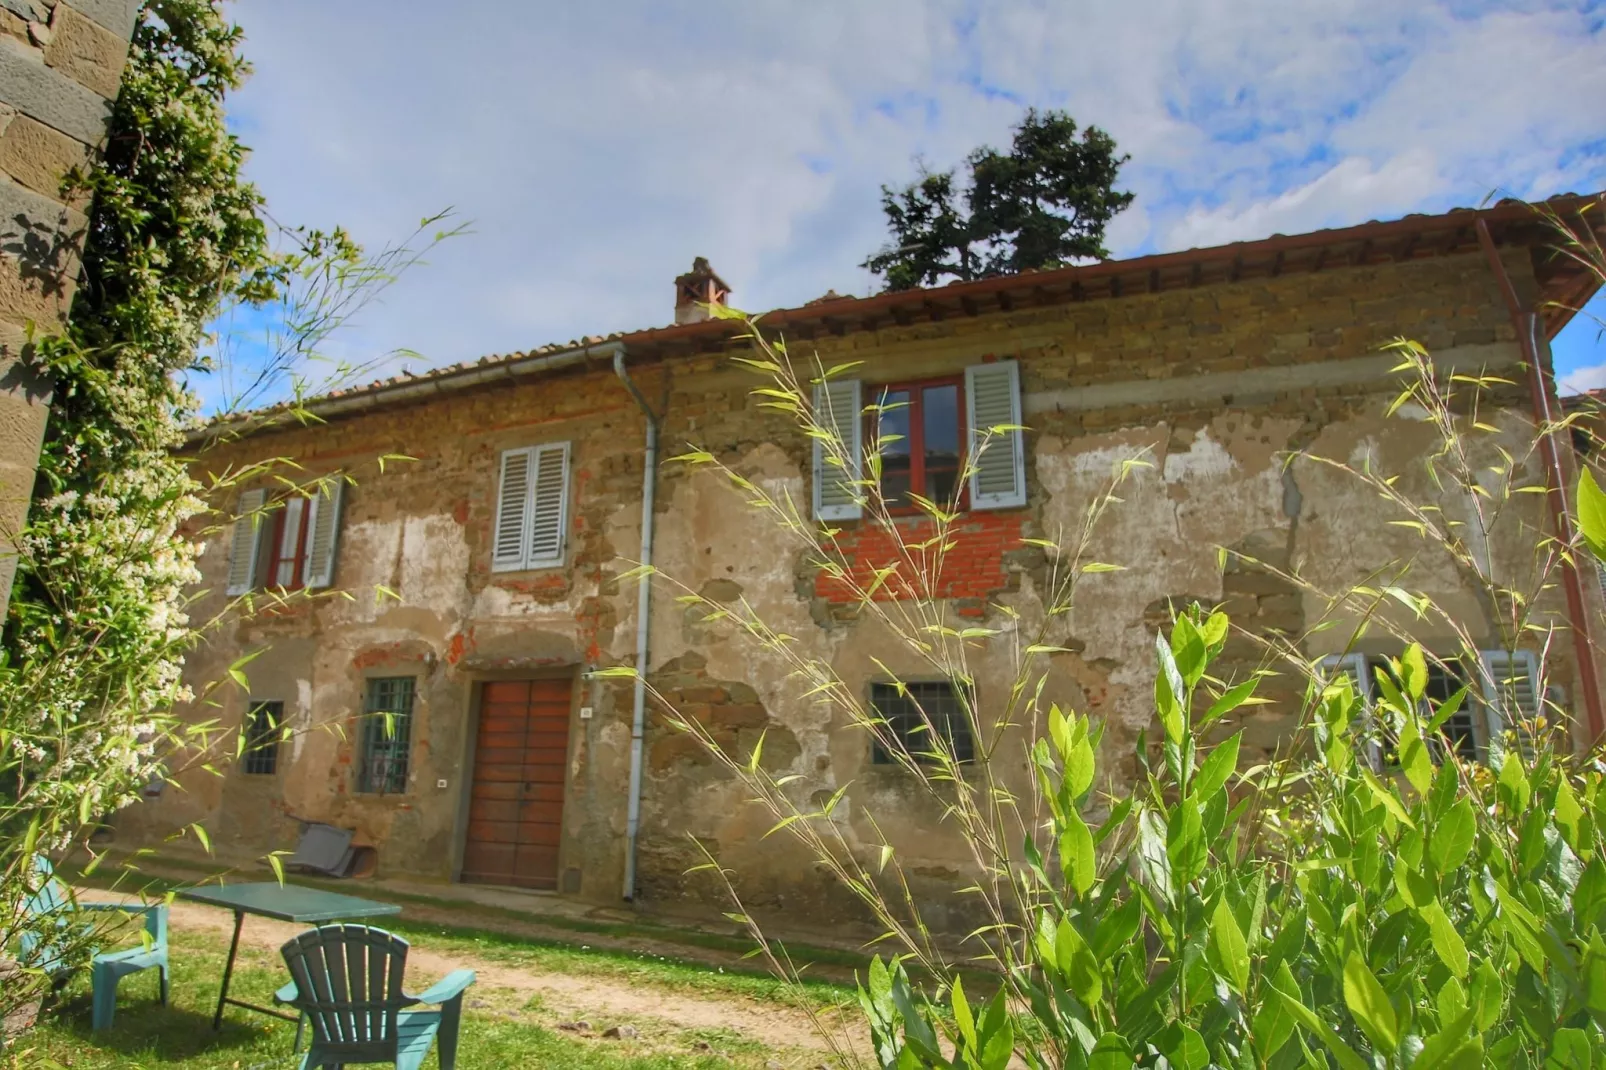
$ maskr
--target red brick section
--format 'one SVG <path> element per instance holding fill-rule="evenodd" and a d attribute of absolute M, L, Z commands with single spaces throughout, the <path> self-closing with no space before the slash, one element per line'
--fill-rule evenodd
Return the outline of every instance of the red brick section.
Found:
<path fill-rule="evenodd" d="M 940 573 L 931 579 L 932 593 L 937 598 L 985 600 L 1010 586 L 1003 555 L 1020 548 L 1025 512 L 980 512 L 967 514 L 949 529 L 952 548 L 945 553 Z M 903 562 L 898 546 L 925 542 L 935 535 L 935 523 L 926 517 L 895 519 L 892 528 L 873 522 L 864 522 L 839 534 L 836 545 L 859 587 L 868 587 L 877 569 Z M 850 585 L 821 571 L 815 578 L 815 595 L 837 605 L 856 601 Z M 907 565 L 900 565 L 898 576 L 890 577 L 875 596 L 878 601 L 912 597 L 916 594 L 915 578 Z M 980 606 L 964 606 L 959 611 L 965 615 L 980 616 L 985 612 Z M 920 551 L 910 554 L 918 563 L 922 558 Z"/>

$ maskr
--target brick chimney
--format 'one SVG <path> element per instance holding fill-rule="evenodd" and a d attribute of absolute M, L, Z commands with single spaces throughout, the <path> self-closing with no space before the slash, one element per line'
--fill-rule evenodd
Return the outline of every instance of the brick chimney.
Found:
<path fill-rule="evenodd" d="M 679 325 L 704 321 L 711 317 L 706 306 L 712 304 L 725 305 L 731 288 L 713 271 L 705 257 L 696 257 L 690 271 L 676 278 L 675 324 Z"/>

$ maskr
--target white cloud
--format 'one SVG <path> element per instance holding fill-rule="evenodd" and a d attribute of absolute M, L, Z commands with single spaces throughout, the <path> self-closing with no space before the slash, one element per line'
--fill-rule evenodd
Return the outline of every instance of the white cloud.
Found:
<path fill-rule="evenodd" d="M 1566 395 L 1584 393 L 1589 391 L 1606 389 L 1606 363 L 1579 368 L 1559 379 L 1558 388 L 1560 393 Z"/>
<path fill-rule="evenodd" d="M 257 72 L 233 110 L 276 217 L 294 222 L 344 223 L 374 245 L 405 233 L 418 216 L 452 204 L 476 226 L 399 285 L 344 343 L 347 348 L 414 346 L 437 363 L 669 321 L 672 278 L 702 254 L 735 286 L 737 303 L 754 310 L 800 303 L 828 290 L 865 293 L 874 283 L 857 265 L 884 240 L 878 185 L 909 180 L 915 154 L 947 167 L 979 143 L 1002 144 L 1023 103 L 1068 107 L 1081 122 L 1104 125 L 1133 157 L 1122 178 L 1140 200 L 1109 232 L 1118 255 L 1259 236 L 1478 202 L 1496 185 L 1528 195 L 1603 185 L 1598 110 L 1582 103 L 1606 99 L 1606 35 L 1575 5 L 1516 0 L 1481 14 L 1437 4 L 1344 0 L 1308 6 L 1277 0 L 1149 0 L 1077 5 L 1029 0 L 818 0 L 808 5 L 722 0 L 690 5 L 394 0 L 241 0 L 233 6 Z"/>
<path fill-rule="evenodd" d="M 1430 154 L 1419 149 L 1396 156 L 1378 169 L 1360 157 L 1349 157 L 1311 181 L 1268 200 L 1252 202 L 1243 206 L 1191 210 L 1167 231 L 1168 245 L 1173 248 L 1204 247 L 1271 235 L 1300 233 L 1339 223 L 1359 221 L 1369 213 L 1385 216 L 1397 215 L 1437 194 L 1444 185 Z"/>

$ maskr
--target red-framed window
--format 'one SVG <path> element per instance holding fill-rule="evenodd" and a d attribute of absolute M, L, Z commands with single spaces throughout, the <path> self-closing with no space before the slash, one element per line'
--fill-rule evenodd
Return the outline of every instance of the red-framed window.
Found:
<path fill-rule="evenodd" d="M 955 500 L 956 488 L 961 509 L 966 503 L 965 489 L 959 486 L 966 444 L 963 376 L 885 384 L 870 388 L 875 405 L 870 432 L 880 447 L 880 484 L 889 512 L 915 512 L 911 495 L 919 495 L 944 506 Z"/>
<path fill-rule="evenodd" d="M 291 496 L 285 500 L 282 507 L 274 512 L 272 529 L 267 546 L 266 568 L 264 573 L 266 586 L 293 589 L 301 588 L 305 581 L 306 546 L 308 535 L 308 499 L 300 496 Z"/>

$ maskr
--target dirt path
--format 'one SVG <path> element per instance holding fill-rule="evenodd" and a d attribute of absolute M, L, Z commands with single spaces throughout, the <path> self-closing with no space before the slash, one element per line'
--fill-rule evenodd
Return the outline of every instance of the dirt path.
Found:
<path fill-rule="evenodd" d="M 475 969 L 478 981 L 470 992 L 471 1006 L 499 1011 L 510 1017 L 531 1019 L 549 1027 L 584 1020 L 597 1032 L 617 1024 L 630 1024 L 645 1037 L 679 1031 L 722 1031 L 775 1048 L 823 1052 L 831 1049 L 802 1010 L 735 996 L 716 999 L 658 989 L 645 984 L 511 967 L 465 954 L 441 955 L 415 945 L 408 954 L 408 983 L 415 992 L 457 968 Z M 171 924 L 176 931 L 213 933 L 225 945 L 230 937 L 234 918 L 228 910 L 179 901 L 171 905 Z M 242 957 L 250 952 L 276 959 L 278 948 L 305 926 L 247 916 L 241 935 Z M 842 1022 L 827 1020 L 840 1033 Z"/>

